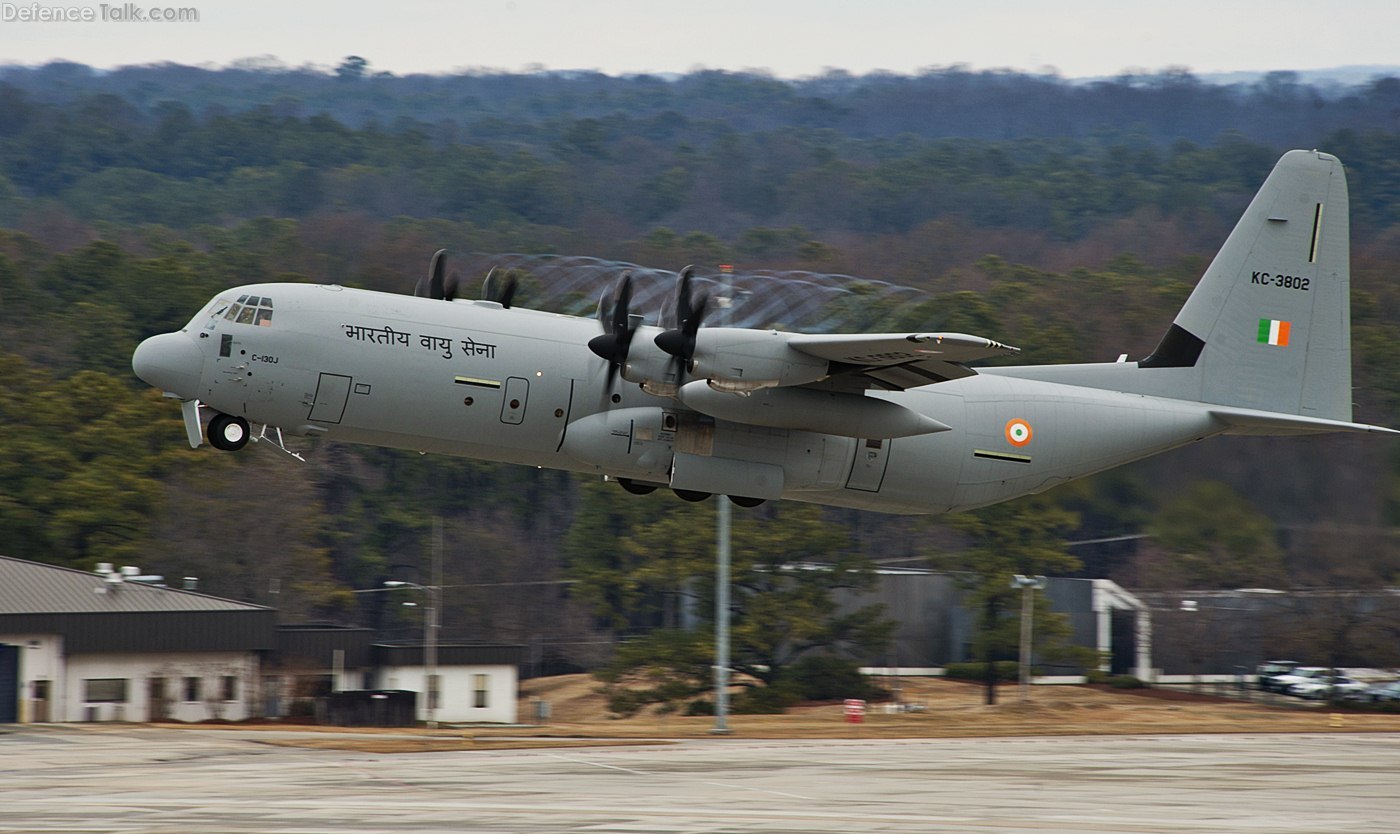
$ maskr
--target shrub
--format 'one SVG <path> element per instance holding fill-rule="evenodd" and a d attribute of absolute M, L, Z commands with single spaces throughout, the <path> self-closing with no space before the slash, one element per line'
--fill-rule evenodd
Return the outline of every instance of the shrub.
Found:
<path fill-rule="evenodd" d="M 1111 688 L 1120 689 L 1133 689 L 1148 688 L 1148 683 L 1139 679 L 1132 675 L 1121 674 L 1109 676 L 1106 682 Z"/>
<path fill-rule="evenodd" d="M 737 714 L 781 714 L 789 707 L 801 700 L 797 693 L 780 683 L 768 686 L 747 687 L 732 700 L 732 711 Z"/>
<path fill-rule="evenodd" d="M 715 714 L 715 708 L 713 702 L 703 699 L 698 699 L 688 703 L 684 712 L 685 716 L 710 716 Z"/>
<path fill-rule="evenodd" d="M 781 684 L 788 688 L 801 700 L 838 700 L 850 698 L 870 699 L 883 693 L 866 676 L 860 673 L 858 665 L 849 659 L 828 655 L 811 655 L 802 657 L 782 673 Z"/>
<path fill-rule="evenodd" d="M 945 674 L 947 678 L 959 680 L 982 681 L 986 679 L 986 664 L 982 662 L 966 662 L 962 663 L 949 663 L 945 668 Z M 1019 664 L 1015 661 L 996 661 L 995 666 L 996 680 L 1001 681 L 1015 681 L 1019 679 Z"/>

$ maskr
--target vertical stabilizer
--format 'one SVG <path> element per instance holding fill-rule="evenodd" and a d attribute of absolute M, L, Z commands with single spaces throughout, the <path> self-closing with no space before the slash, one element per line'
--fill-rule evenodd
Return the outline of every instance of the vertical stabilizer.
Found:
<path fill-rule="evenodd" d="M 1351 420 L 1348 194 L 1340 160 L 1326 153 L 1294 150 L 1282 157 L 1205 273 L 1153 355 L 1139 363 L 1144 368 L 1196 368 L 1191 397 L 1209 403 L 1343 421 Z"/>

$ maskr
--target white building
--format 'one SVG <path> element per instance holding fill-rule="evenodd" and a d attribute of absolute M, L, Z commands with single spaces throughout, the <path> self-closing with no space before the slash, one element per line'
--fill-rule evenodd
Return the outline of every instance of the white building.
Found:
<path fill-rule="evenodd" d="M 452 723 L 515 723 L 517 719 L 518 673 L 524 654 L 524 646 L 453 642 L 438 644 L 435 675 L 438 683 L 438 698 L 430 717 L 425 693 L 427 672 L 422 642 L 376 642 L 370 629 L 310 624 L 288 624 L 278 628 L 278 651 L 268 659 L 263 671 L 264 690 L 268 697 L 264 708 L 267 715 L 287 715 L 310 706 L 307 701 L 343 692 L 381 690 L 409 691 L 415 693 L 416 720 Z"/>
<path fill-rule="evenodd" d="M 0 722 L 125 720 L 129 721 L 243 719 L 257 714 L 260 655 L 276 648 L 276 613 L 273 609 L 134 581 L 136 571 L 107 568 L 96 574 L 0 556 Z"/>
<path fill-rule="evenodd" d="M 517 646 L 446 644 L 437 647 L 438 698 L 431 719 L 449 723 L 517 723 L 518 671 L 524 648 Z M 407 645 L 375 644 L 374 653 L 377 662 L 376 675 L 379 689 L 425 691 L 424 651 L 421 644 Z M 417 718 L 421 721 L 430 719 L 426 701 L 420 697 L 417 706 Z"/>

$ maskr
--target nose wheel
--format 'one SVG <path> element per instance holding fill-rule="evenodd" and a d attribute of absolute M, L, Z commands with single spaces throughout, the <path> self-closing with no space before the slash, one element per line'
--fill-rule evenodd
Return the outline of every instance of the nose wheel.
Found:
<path fill-rule="evenodd" d="M 215 415 L 209 422 L 207 430 L 209 442 L 214 448 L 225 451 L 236 451 L 242 449 L 248 442 L 250 435 L 249 423 L 243 418 L 220 413 Z"/>

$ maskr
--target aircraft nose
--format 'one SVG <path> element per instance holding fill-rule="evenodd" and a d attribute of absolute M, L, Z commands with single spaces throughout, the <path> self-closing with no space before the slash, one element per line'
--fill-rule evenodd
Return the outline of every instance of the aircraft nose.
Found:
<path fill-rule="evenodd" d="M 197 398 L 204 357 L 196 344 L 183 333 L 167 333 L 151 337 L 143 341 L 133 353 L 132 368 L 136 375 L 148 384 L 186 400 Z"/>

